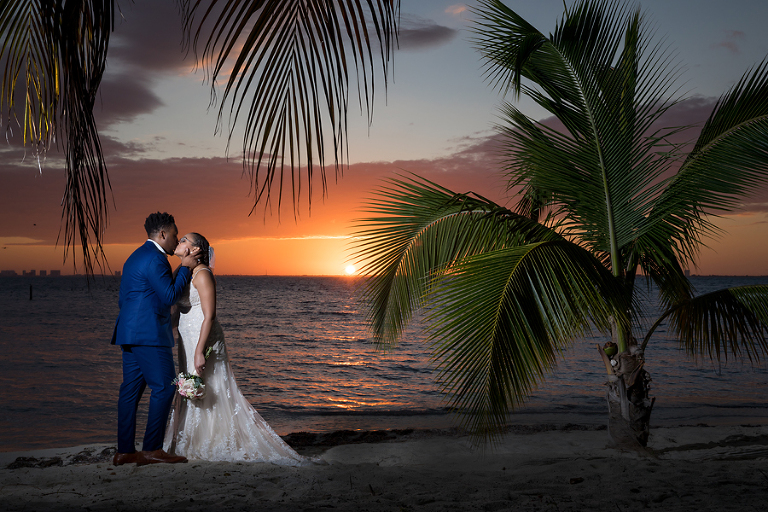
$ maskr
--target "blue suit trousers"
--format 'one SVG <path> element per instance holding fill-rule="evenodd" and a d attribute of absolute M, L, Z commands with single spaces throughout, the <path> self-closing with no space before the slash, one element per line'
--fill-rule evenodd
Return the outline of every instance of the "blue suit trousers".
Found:
<path fill-rule="evenodd" d="M 123 382 L 120 387 L 118 406 L 118 453 L 131 453 L 135 451 L 136 417 L 137 409 L 143 393 L 148 385 L 151 391 L 146 429 L 142 449 L 146 451 L 154 451 L 162 448 L 166 424 L 176 389 L 172 382 L 175 377 L 175 368 L 172 348 L 158 346 L 122 345 L 123 373 Z"/>

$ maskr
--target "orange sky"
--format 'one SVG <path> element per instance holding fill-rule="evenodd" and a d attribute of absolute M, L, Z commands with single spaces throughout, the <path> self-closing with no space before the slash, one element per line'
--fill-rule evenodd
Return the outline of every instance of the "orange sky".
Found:
<path fill-rule="evenodd" d="M 216 270 L 217 274 L 292 275 L 343 275 L 349 262 L 348 240 L 340 234 L 339 238 L 253 238 L 238 240 L 220 240 L 212 238 L 216 253 Z M 765 241 L 768 237 L 768 220 L 765 215 L 745 217 L 729 217 L 722 224 L 729 226 L 732 231 L 721 240 L 702 251 L 699 269 L 692 270 L 693 274 L 714 275 L 768 275 L 768 248 Z M 19 273 L 23 270 L 60 269 L 64 275 L 73 273 L 71 262 L 62 263 L 62 250 L 51 245 L 7 245 L 0 262 L 0 270 L 11 269 Z M 131 252 L 144 241 L 139 235 L 133 244 L 107 244 L 106 250 L 111 268 L 117 271 Z M 176 265 L 176 259 L 171 259 L 172 264 Z"/>
<path fill-rule="evenodd" d="M 220 274 L 291 275 L 343 275 L 351 259 L 348 241 L 365 199 L 383 179 L 408 169 L 456 191 L 473 191 L 505 204 L 503 180 L 491 167 L 488 155 L 481 142 L 446 159 L 353 165 L 336 184 L 331 177 L 327 198 L 323 201 L 318 192 L 312 203 L 312 214 L 308 214 L 306 201 L 301 202 L 299 219 L 294 220 L 289 203 L 280 214 L 265 215 L 260 206 L 249 218 L 251 203 L 247 178 L 241 178 L 239 162 L 220 160 L 162 163 L 162 173 L 146 162 L 122 162 L 111 167 L 111 175 L 116 205 L 106 236 L 105 248 L 111 270 L 119 270 L 130 252 L 146 239 L 142 224 L 147 214 L 158 209 L 175 215 L 181 233 L 197 231 L 208 237 L 216 251 L 216 272 Z M 63 248 L 54 246 L 60 219 L 57 198 L 61 192 L 61 171 L 47 170 L 40 175 L 26 168 L 15 171 L 11 185 L 15 191 L 0 204 L 6 225 L 18 227 L 1 238 L 0 270 L 61 269 L 63 274 L 73 273 L 72 259 L 62 264 Z M 727 232 L 702 250 L 699 268 L 691 271 L 699 274 L 768 275 L 768 214 L 758 209 L 723 218 L 717 223 Z"/>
<path fill-rule="evenodd" d="M 167 211 L 175 216 L 181 234 L 191 231 L 200 232 L 209 239 L 216 251 L 216 271 L 221 274 L 342 275 L 351 261 L 349 238 L 353 231 L 353 219 L 360 218 L 363 201 L 387 177 L 410 170 L 462 192 L 473 190 L 499 200 L 496 194 L 504 188 L 495 172 L 487 172 L 477 167 L 456 168 L 457 163 L 474 157 L 456 156 L 450 159 L 352 165 L 336 183 L 331 170 L 327 197 L 323 200 L 320 188 L 314 191 L 310 214 L 305 190 L 299 202 L 298 217 L 294 218 L 289 194 L 278 216 L 276 205 L 267 213 L 261 205 L 249 216 L 252 204 L 247 177 L 242 177 L 240 162 L 221 159 L 194 159 L 156 162 L 123 160 L 113 163 L 110 173 L 116 207 L 111 213 L 110 224 L 105 237 L 105 249 L 111 270 L 118 270 L 131 251 L 146 240 L 143 224 L 147 214 L 157 210 Z M 63 173 L 55 169 L 45 170 L 42 175 L 21 166 L 5 173 L 15 193 L 0 205 L 0 210 L 5 220 L 5 236 L 0 236 L 0 270 L 60 269 L 66 274 L 73 272 L 71 259 L 62 265 L 63 249 L 53 247 L 59 227 L 60 214 L 57 200 L 61 192 Z"/>

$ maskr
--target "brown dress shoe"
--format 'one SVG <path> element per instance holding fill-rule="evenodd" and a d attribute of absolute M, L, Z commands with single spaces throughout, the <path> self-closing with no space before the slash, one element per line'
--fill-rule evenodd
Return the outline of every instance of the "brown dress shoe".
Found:
<path fill-rule="evenodd" d="M 127 453 L 119 453 L 119 452 L 114 455 L 112 462 L 114 466 L 119 466 L 125 464 L 137 463 L 139 458 L 139 452 Z"/>
<path fill-rule="evenodd" d="M 182 456 L 178 456 L 170 455 L 161 449 L 159 450 L 139 452 L 137 463 L 137 466 L 160 463 L 168 463 L 172 464 L 179 463 L 184 463 L 188 462 L 186 458 Z"/>

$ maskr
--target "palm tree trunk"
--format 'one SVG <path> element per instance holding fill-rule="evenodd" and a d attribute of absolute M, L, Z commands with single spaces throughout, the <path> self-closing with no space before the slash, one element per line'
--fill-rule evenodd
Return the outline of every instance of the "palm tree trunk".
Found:
<path fill-rule="evenodd" d="M 604 349 L 597 346 L 606 366 L 608 376 L 606 396 L 608 404 L 609 414 L 608 426 L 610 436 L 618 448 L 633 449 L 644 448 L 647 444 L 650 432 L 650 418 L 655 398 L 649 397 L 651 376 L 644 368 L 644 354 L 633 337 L 627 351 L 609 357 Z"/>

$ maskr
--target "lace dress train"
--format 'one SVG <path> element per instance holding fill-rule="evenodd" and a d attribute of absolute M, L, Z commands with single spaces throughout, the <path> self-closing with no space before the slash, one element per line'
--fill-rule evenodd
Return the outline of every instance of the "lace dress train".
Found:
<path fill-rule="evenodd" d="M 240 392 L 230 366 L 222 328 L 216 319 L 206 345 L 213 347 L 202 376 L 206 389 L 204 397 L 197 400 L 184 400 L 177 394 L 164 441 L 164 449 L 168 452 L 194 459 L 213 461 L 236 461 L 269 462 L 282 465 L 296 465 L 312 463 L 311 459 L 301 456 L 280 438 Z M 203 318 L 198 291 L 191 281 L 179 304 L 181 311 L 178 330 L 181 338 L 179 345 L 179 370 L 194 373 L 194 354 Z"/>

